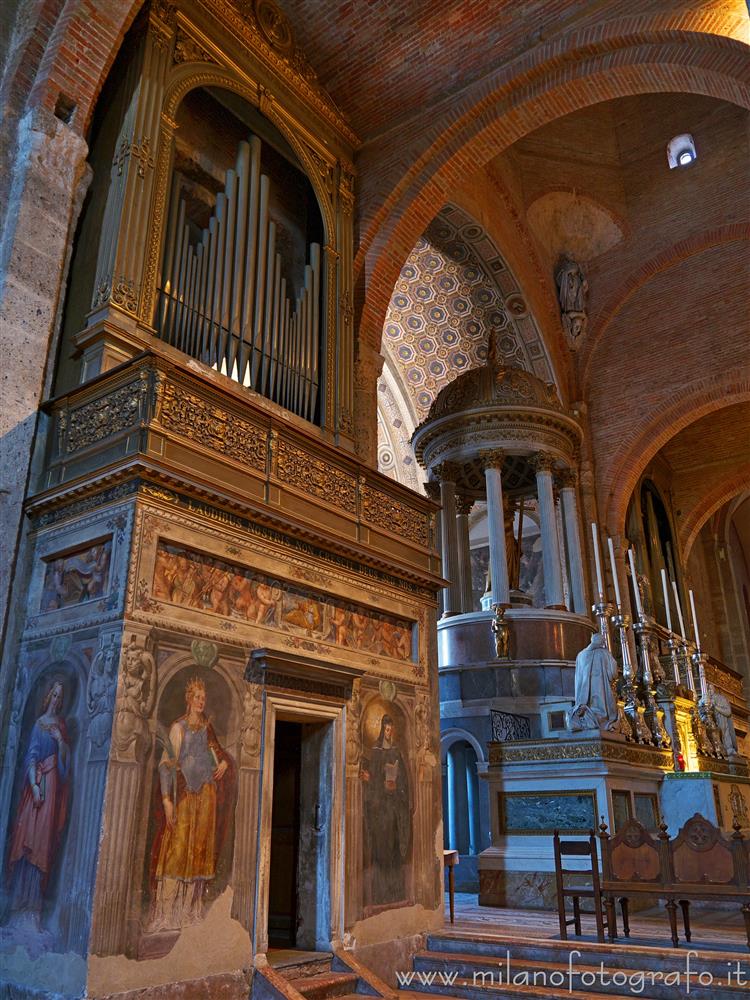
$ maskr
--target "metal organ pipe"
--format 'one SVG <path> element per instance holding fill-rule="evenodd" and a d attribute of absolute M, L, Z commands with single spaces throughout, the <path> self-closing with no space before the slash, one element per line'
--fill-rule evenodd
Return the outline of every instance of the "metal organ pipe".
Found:
<path fill-rule="evenodd" d="M 321 245 L 311 243 L 302 286 L 294 290 L 278 247 L 277 224 L 269 218 L 270 181 L 261 171 L 261 141 L 255 136 L 239 144 L 235 167 L 227 170 L 223 192 L 217 193 L 214 213 L 193 246 L 181 180 L 175 176 L 170 204 L 162 270 L 159 327 L 162 339 L 307 419 L 314 420 L 318 406 L 320 341 Z"/>

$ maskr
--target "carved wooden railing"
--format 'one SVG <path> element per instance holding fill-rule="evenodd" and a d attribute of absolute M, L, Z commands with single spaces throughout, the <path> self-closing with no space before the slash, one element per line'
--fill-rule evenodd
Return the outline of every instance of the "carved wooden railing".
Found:
<path fill-rule="evenodd" d="M 188 370 L 156 351 L 148 351 L 46 405 L 51 424 L 44 473 L 29 508 L 50 504 L 56 496 L 92 488 L 92 482 L 139 474 L 204 498 L 218 498 L 224 507 L 253 510 L 253 516 L 307 536 L 325 537 L 331 544 L 369 552 L 370 561 L 379 559 L 438 577 L 440 565 L 435 542 L 435 503 L 375 471 L 325 439 L 325 434 L 273 405 L 205 370 Z"/>

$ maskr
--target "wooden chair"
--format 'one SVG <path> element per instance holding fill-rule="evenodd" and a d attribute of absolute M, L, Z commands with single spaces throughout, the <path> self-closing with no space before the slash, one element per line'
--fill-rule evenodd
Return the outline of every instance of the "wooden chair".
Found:
<path fill-rule="evenodd" d="M 593 830 L 591 831 L 587 840 L 560 840 L 559 831 L 555 830 L 553 835 L 558 914 L 561 940 L 567 940 L 568 936 L 567 928 L 573 923 L 576 936 L 581 936 L 581 918 L 580 899 L 593 899 L 594 913 L 598 942 L 604 942 L 604 932 L 606 927 L 610 932 L 610 939 L 616 938 L 616 930 L 614 912 L 605 917 L 603 911 L 603 896 L 600 884 L 597 845 Z M 588 868 L 578 869 L 565 869 L 563 859 L 572 857 L 588 859 L 589 864 Z M 566 885 L 565 880 L 567 876 L 576 875 L 579 879 L 582 873 L 590 877 L 591 886 Z M 565 908 L 565 900 L 569 896 L 573 903 L 573 917 L 567 918 Z"/>

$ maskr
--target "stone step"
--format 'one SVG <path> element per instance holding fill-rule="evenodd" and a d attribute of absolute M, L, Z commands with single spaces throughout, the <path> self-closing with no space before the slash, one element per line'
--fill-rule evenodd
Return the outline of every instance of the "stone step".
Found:
<path fill-rule="evenodd" d="M 509 954 L 512 961 L 556 961 L 566 965 L 571 952 L 580 953 L 575 956 L 577 964 L 598 966 L 601 961 L 613 969 L 625 967 L 640 971 L 659 969 L 666 971 L 684 970 L 688 953 L 692 952 L 691 966 L 709 971 L 714 975 L 726 976 L 727 964 L 740 962 L 740 968 L 747 971 L 750 979 L 750 952 L 707 947 L 702 944 L 682 945 L 677 949 L 638 943 L 627 943 L 621 938 L 613 945 L 574 938 L 564 941 L 540 938 L 536 939 L 472 934 L 464 935 L 460 933 L 428 934 L 426 951 L 474 956 L 478 959 L 491 958 L 504 962 Z"/>
<path fill-rule="evenodd" d="M 527 979 L 530 984 L 539 983 L 556 986 L 562 982 L 566 993 L 570 984 L 584 993 L 594 989 L 611 996 L 640 996 L 646 991 L 657 1000 L 672 1000 L 677 995 L 687 994 L 687 980 L 684 968 L 667 973 L 658 963 L 648 971 L 620 966 L 614 968 L 605 961 L 603 971 L 600 964 L 584 965 L 576 959 L 572 967 L 562 961 L 525 960 L 511 959 L 510 963 L 478 958 L 472 954 L 420 951 L 413 957 L 414 972 L 437 973 L 434 981 L 424 982 L 424 988 L 432 990 L 436 986 L 449 992 L 452 987 L 449 977 L 457 973 L 456 981 L 480 990 Z M 748 974 L 738 983 L 734 968 L 728 970 L 726 963 L 720 971 L 711 973 L 702 985 L 698 975 L 691 977 L 689 995 L 697 1000 L 748 1000 L 750 996 L 750 965 L 743 965 Z M 694 968 L 696 974 L 709 972 L 696 958 Z"/>
<path fill-rule="evenodd" d="M 327 998 L 340 997 L 355 993 L 359 977 L 355 973 L 345 972 L 329 972 L 306 976 L 289 980 L 291 986 L 308 1000 L 327 1000 Z"/>
<path fill-rule="evenodd" d="M 474 986 L 471 980 L 458 980 L 449 986 L 440 989 L 433 983 L 423 991 L 419 985 L 402 988 L 399 993 L 403 996 L 418 994 L 420 999 L 424 996 L 459 998 L 463 1000 L 535 1000 L 613 1000 L 613 996 L 633 998 L 634 994 L 630 993 L 616 994 L 574 990 L 570 992 L 565 985 L 559 988 L 559 992 L 551 992 L 549 986 L 532 986 L 508 984 L 482 987 Z M 659 1000 L 651 994 L 638 993 L 639 1000 Z"/>

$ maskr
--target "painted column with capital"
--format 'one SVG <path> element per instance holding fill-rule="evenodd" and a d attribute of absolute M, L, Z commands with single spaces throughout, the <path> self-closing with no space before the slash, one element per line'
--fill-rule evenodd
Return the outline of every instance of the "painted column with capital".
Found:
<path fill-rule="evenodd" d="M 487 499 L 487 514 L 489 542 L 491 589 L 493 604 L 510 604 L 510 592 L 505 535 L 502 483 L 502 469 L 506 455 L 501 449 L 482 453 L 485 475 Z"/>
<path fill-rule="evenodd" d="M 433 470 L 440 483 L 440 498 L 442 506 L 441 517 L 442 569 L 443 576 L 448 579 L 449 585 L 444 591 L 444 602 L 443 617 L 447 617 L 460 613 L 461 609 L 457 529 L 456 518 L 456 501 L 455 486 L 458 470 L 452 462 L 443 462 Z"/>
<path fill-rule="evenodd" d="M 559 489 L 568 554 L 573 610 L 579 614 L 587 614 L 589 606 L 586 590 L 576 492 L 576 474 L 572 469 L 565 469 L 559 476 Z"/>
<path fill-rule="evenodd" d="M 469 527 L 469 515 L 474 504 L 474 499 L 460 493 L 456 498 L 456 514 L 460 600 L 460 608 L 462 613 L 468 613 L 474 610 L 473 602 L 471 556 L 470 550 Z"/>
<path fill-rule="evenodd" d="M 564 608 L 564 598 L 562 572 L 553 487 L 553 473 L 554 457 L 546 453 L 538 452 L 533 461 L 536 473 L 537 491 L 540 519 L 546 606 L 554 608 Z"/>

